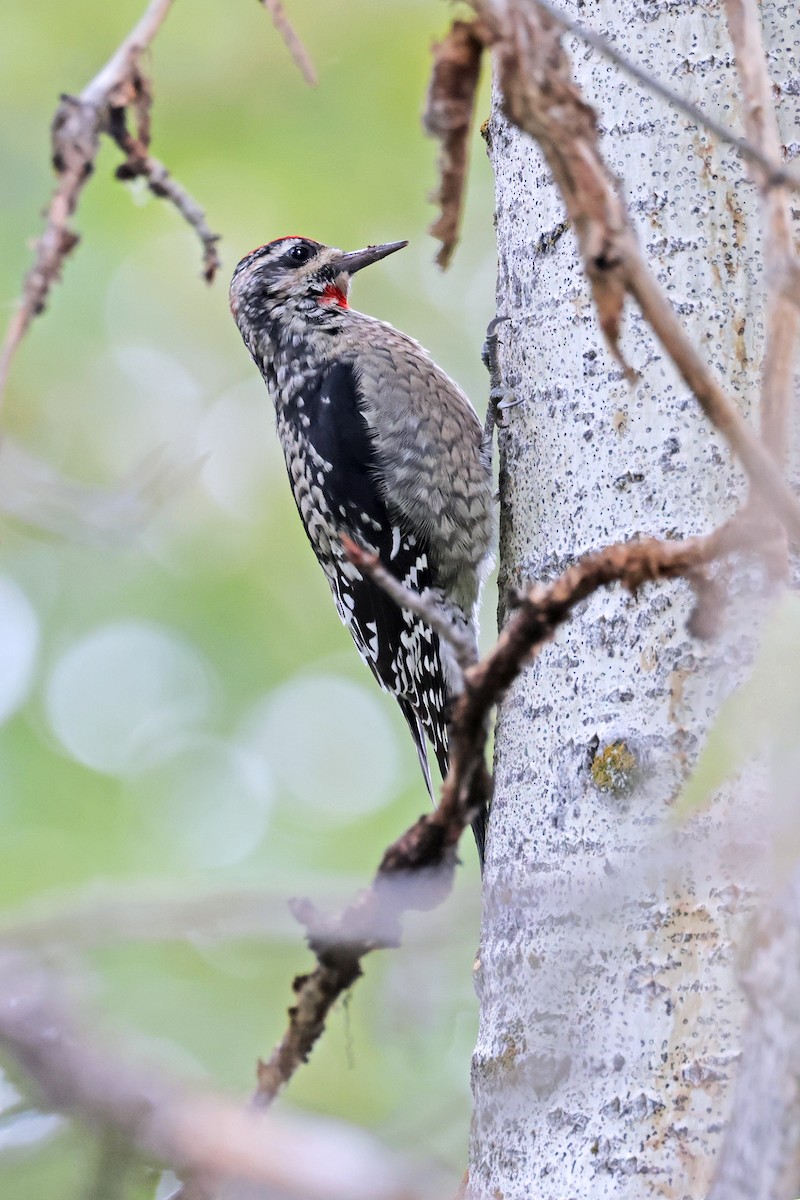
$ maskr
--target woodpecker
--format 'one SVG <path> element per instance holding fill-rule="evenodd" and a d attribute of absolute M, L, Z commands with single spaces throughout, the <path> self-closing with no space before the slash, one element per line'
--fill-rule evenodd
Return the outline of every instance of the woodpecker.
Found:
<path fill-rule="evenodd" d="M 489 563 L 494 521 L 490 452 L 480 421 L 466 396 L 415 340 L 382 321 L 349 307 L 350 278 L 358 271 L 407 246 L 404 240 L 346 253 L 305 237 L 287 236 L 255 249 L 238 263 L 230 287 L 231 310 L 245 344 L 264 379 L 275 408 L 277 428 L 296 505 L 312 547 L 327 578 L 340 617 L 379 684 L 395 696 L 414 740 L 428 791 L 434 798 L 425 740 L 430 742 L 443 777 L 448 769 L 447 713 L 456 677 L 452 651 L 421 618 L 398 606 L 348 560 L 340 539 L 343 532 L 372 553 L 402 582 L 420 593 L 429 589 L 452 621 L 477 639 L 477 606 Z M 483 828 L 474 829 L 482 862 Z"/>

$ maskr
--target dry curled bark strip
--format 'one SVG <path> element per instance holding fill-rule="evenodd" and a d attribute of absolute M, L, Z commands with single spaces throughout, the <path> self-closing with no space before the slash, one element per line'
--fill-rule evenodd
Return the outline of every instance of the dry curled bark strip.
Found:
<path fill-rule="evenodd" d="M 653 580 L 686 577 L 697 591 L 696 632 L 712 632 L 707 604 L 712 595 L 706 569 L 711 563 L 743 550 L 765 554 L 771 545 L 770 530 L 748 510 L 744 510 L 706 536 L 671 542 L 651 538 L 613 546 L 584 556 L 549 585 L 535 584 L 523 594 L 491 653 L 464 671 L 464 689 L 455 699 L 449 728 L 450 766 L 436 811 L 425 814 L 386 850 L 372 882 L 338 918 L 324 918 L 308 901 L 295 903 L 294 912 L 307 931 L 309 944 L 317 959 L 315 969 L 294 981 L 295 1002 L 290 1009 L 287 1030 L 267 1062 L 258 1062 L 255 1104 L 267 1107 L 308 1056 L 324 1029 L 327 1016 L 336 1001 L 360 976 L 363 956 L 376 949 L 397 946 L 401 939 L 403 913 L 413 909 L 426 909 L 442 902 L 450 890 L 456 865 L 456 847 L 462 833 L 489 801 L 492 782 L 484 761 L 490 712 L 519 672 L 570 616 L 575 606 L 599 588 L 617 582 L 632 591 Z M 388 579 L 371 557 L 362 552 L 357 564 L 384 587 Z M 410 602 L 405 590 L 398 596 L 391 576 L 387 592 L 404 605 Z"/>
<path fill-rule="evenodd" d="M 497 6 L 485 0 L 472 0 L 484 20 L 497 57 L 498 80 L 507 117 L 538 142 L 560 190 L 577 235 L 584 267 L 591 286 L 602 328 L 615 353 L 625 294 L 632 295 L 659 341 L 713 425 L 723 434 L 744 468 L 752 485 L 768 502 L 795 544 L 800 544 L 800 504 L 778 469 L 773 454 L 757 437 L 687 336 L 669 301 L 641 252 L 616 180 L 602 157 L 595 115 L 573 80 L 569 59 L 560 42 L 558 23 L 535 4 L 512 0 Z"/>
<path fill-rule="evenodd" d="M 139 66 L 142 54 L 152 42 L 172 6 L 173 0 L 152 0 L 139 22 L 97 75 L 78 96 L 63 95 L 51 126 L 53 165 L 59 180 L 48 209 L 45 230 L 36 245 L 35 260 L 25 277 L 20 306 L 10 321 L 0 356 L 0 397 L 4 389 L 11 361 L 33 319 L 43 311 L 51 289 L 59 279 L 64 261 L 80 240 L 68 223 L 75 212 L 83 189 L 92 174 L 101 136 L 108 135 L 119 143 L 119 130 L 124 127 L 124 110 L 130 106 L 135 115 L 140 152 L 134 173 L 145 175 L 153 193 L 170 200 L 199 237 L 203 247 L 204 277 L 210 282 L 219 266 L 215 245 L 218 237 L 209 230 L 202 210 L 192 198 L 170 178 L 164 166 L 148 156 L 150 90 Z"/>
<path fill-rule="evenodd" d="M 442 211 L 428 232 L 442 243 L 436 258 L 438 265 L 444 269 L 448 266 L 457 242 L 462 212 L 470 136 L 484 40 L 473 23 L 458 20 L 453 23 L 444 40 L 434 46 L 433 66 L 422 124 L 427 133 L 440 141 L 439 173 L 440 183 L 434 199 Z"/>
<path fill-rule="evenodd" d="M 537 140 L 560 190 L 578 241 L 604 336 L 616 357 L 622 362 L 619 341 L 626 289 L 619 244 L 627 229 L 627 214 L 618 181 L 600 160 L 596 113 L 583 99 L 572 77 L 570 62 L 561 44 L 561 28 L 553 19 L 532 6 L 509 4 L 500 20 L 493 27 L 499 79 L 507 118 Z"/>

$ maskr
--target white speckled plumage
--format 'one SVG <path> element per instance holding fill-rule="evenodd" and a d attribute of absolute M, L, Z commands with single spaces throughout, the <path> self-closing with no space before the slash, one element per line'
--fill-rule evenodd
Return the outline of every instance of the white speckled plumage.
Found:
<path fill-rule="evenodd" d="M 480 423 L 466 396 L 416 341 L 386 323 L 349 308 L 347 297 L 351 274 L 400 246 L 374 248 L 348 255 L 305 238 L 282 238 L 251 253 L 237 267 L 231 286 L 231 308 L 248 349 L 262 373 L 275 406 L 277 426 L 297 507 L 312 545 L 329 582 L 341 618 L 380 684 L 396 696 L 413 735 L 429 789 L 425 736 L 432 742 L 441 770 L 447 767 L 446 713 L 452 676 L 448 653 L 432 630 L 414 614 L 397 608 L 345 558 L 340 541 L 343 531 L 380 556 L 385 566 L 413 589 L 431 589 L 454 621 L 477 633 L 477 607 L 493 534 L 491 469 Z"/>

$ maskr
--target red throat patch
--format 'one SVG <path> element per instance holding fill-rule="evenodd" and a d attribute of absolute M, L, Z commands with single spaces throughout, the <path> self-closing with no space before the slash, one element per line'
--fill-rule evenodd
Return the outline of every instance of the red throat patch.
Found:
<path fill-rule="evenodd" d="M 320 303 L 330 304 L 334 304 L 342 308 L 348 308 L 348 301 L 346 296 L 343 291 L 334 284 L 330 282 L 324 289 L 320 298 Z"/>

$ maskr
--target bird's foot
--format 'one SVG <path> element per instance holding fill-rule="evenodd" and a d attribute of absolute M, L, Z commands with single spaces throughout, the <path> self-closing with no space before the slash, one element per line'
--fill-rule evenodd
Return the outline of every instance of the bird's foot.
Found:
<path fill-rule="evenodd" d="M 488 325 L 481 357 L 490 377 L 490 387 L 493 389 L 500 386 L 500 370 L 498 358 L 498 327 L 511 319 L 507 316 L 501 315 L 492 319 Z"/>
<path fill-rule="evenodd" d="M 495 411 L 495 423 L 500 424 L 499 416 L 508 409 L 518 406 L 524 402 L 524 398 L 518 396 L 511 388 L 502 388 L 492 389 L 489 396 L 490 402 Z"/>
<path fill-rule="evenodd" d="M 514 392 L 503 384 L 501 374 L 498 351 L 498 327 L 511 319 L 505 316 L 497 316 L 488 325 L 482 356 L 490 378 L 489 402 L 484 430 L 484 439 L 487 446 L 491 447 L 494 429 L 502 426 L 502 415 L 509 409 L 521 403 L 523 398 L 516 396 Z"/>

